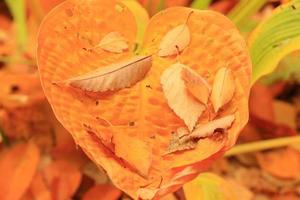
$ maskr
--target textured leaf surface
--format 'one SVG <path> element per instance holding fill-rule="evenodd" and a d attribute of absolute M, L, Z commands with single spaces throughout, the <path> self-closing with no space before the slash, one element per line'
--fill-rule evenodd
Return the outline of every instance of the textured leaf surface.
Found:
<path fill-rule="evenodd" d="M 72 135 L 75 141 L 96 164 L 103 167 L 115 185 L 134 198 L 138 198 L 138 189 L 143 187 L 154 192 L 154 196 L 158 197 L 178 189 L 186 182 L 195 177 L 197 173 L 207 168 L 214 159 L 221 155 L 225 148 L 231 147 L 234 143 L 239 132 L 248 119 L 247 100 L 248 96 L 251 70 L 251 65 L 244 40 L 232 23 L 222 15 L 209 11 L 199 11 L 186 8 L 170 8 L 153 17 L 148 25 L 141 50 L 139 55 L 152 55 L 153 64 L 146 76 L 131 87 L 91 97 L 89 93 L 75 94 L 63 87 L 58 87 L 52 83 L 56 81 L 67 80 L 80 74 L 85 74 L 104 66 L 132 57 L 136 39 L 136 30 L 135 19 L 128 9 L 116 9 L 116 5 L 123 7 L 122 1 L 88 0 L 67 0 L 47 16 L 40 29 L 38 51 L 38 61 L 43 87 L 57 117 Z M 237 123 L 233 124 L 227 136 L 217 140 L 213 138 L 201 139 L 194 150 L 187 151 L 165 155 L 172 133 L 185 124 L 168 105 L 160 82 L 163 72 L 178 60 L 203 77 L 209 75 L 207 82 L 211 85 L 217 69 L 227 64 L 237 78 L 236 83 L 236 91 L 232 104 L 225 106 L 220 117 L 234 113 Z M 191 38 L 189 45 L 177 56 L 161 57 L 157 55 L 162 39 L 172 27 L 176 27 L 181 24 L 187 24 L 190 30 Z M 128 40 L 129 50 L 119 54 L 115 54 L 100 50 L 86 51 L 96 45 L 108 33 L 113 31 L 119 32 Z M 139 146 L 143 146 L 144 153 L 132 150 L 121 150 L 121 154 L 116 157 L 116 151 L 126 147 L 126 143 L 122 141 L 123 136 L 135 141 Z M 143 161 L 143 165 L 149 159 L 147 155 L 151 155 L 151 159 L 148 176 L 142 176 L 138 169 Z M 206 123 L 209 119 L 210 113 L 206 111 L 198 118 L 198 123 Z M 66 15 L 65 9 L 72 9 L 73 17 Z M 182 172 L 186 172 L 177 179 L 172 179 Z M 120 139 L 113 139 L 118 133 Z M 132 160 L 136 156 L 140 161 Z M 126 30 L 122 24 L 127 24 Z M 187 167 L 192 170 L 184 171 Z"/>
<path fill-rule="evenodd" d="M 281 6 L 275 9 L 272 14 L 259 25 L 251 34 L 248 41 L 251 55 L 253 63 L 253 77 L 252 84 L 261 77 L 271 72 L 275 69 L 282 58 L 294 51 L 300 49 L 300 28 L 299 24 L 300 16 L 300 0 L 293 0 L 288 3 Z"/>

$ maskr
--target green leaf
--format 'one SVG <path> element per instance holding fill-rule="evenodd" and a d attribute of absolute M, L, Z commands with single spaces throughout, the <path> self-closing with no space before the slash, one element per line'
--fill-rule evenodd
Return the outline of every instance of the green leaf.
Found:
<path fill-rule="evenodd" d="M 16 40 L 17 38 L 18 49 L 20 53 L 26 49 L 27 39 L 27 30 L 26 21 L 25 8 L 25 4 L 24 0 L 5 0 L 6 3 L 13 17 L 14 21 L 15 22 L 17 31 L 16 32 L 17 36 Z"/>
<path fill-rule="evenodd" d="M 147 11 L 135 0 L 123 0 L 122 2 L 133 14 L 135 18 L 137 26 L 137 30 L 136 45 L 135 51 L 136 53 L 140 51 L 141 46 L 146 28 L 149 20 L 149 17 Z"/>
<path fill-rule="evenodd" d="M 213 0 L 194 0 L 191 5 L 192 8 L 199 9 L 207 9 L 210 4 L 212 1 Z"/>
<path fill-rule="evenodd" d="M 298 51 L 294 53 L 289 55 L 282 60 L 279 64 L 279 65 L 276 69 L 276 70 L 264 77 L 263 76 L 262 82 L 265 84 L 269 85 L 281 80 L 285 80 L 286 81 L 290 79 L 294 80 L 300 83 L 300 52 Z"/>
<path fill-rule="evenodd" d="M 268 0 L 240 0 L 240 2 L 232 9 L 228 15 L 229 18 L 240 28 L 246 24 L 248 23 L 249 18 L 261 8 Z"/>
<path fill-rule="evenodd" d="M 159 1 L 158 5 L 156 9 L 156 13 L 161 11 L 161 10 L 165 9 L 165 0 L 159 0 Z"/>
<path fill-rule="evenodd" d="M 286 56 L 292 52 L 296 50 L 300 49 L 300 28 L 299 24 L 300 18 L 300 0 L 293 0 L 289 3 L 281 6 L 275 9 L 272 15 L 259 24 L 250 36 L 248 42 L 248 43 L 253 64 L 253 77 L 252 84 L 261 77 L 273 71 L 277 66 L 280 61 Z"/>

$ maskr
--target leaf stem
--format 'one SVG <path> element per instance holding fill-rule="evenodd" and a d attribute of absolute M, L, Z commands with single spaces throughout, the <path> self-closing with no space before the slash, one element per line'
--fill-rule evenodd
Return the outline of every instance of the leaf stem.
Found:
<path fill-rule="evenodd" d="M 248 153 L 265 150 L 282 147 L 297 143 L 300 143 L 300 136 L 294 136 L 290 137 L 286 137 L 273 139 L 255 142 L 248 143 L 244 144 L 237 145 L 227 152 L 225 154 L 226 157 L 232 156 L 240 154 Z"/>

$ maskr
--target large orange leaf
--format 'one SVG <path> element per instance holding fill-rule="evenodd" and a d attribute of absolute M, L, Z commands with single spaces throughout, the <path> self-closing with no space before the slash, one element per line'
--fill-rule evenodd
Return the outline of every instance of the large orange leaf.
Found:
<path fill-rule="evenodd" d="M 106 93 L 94 93 L 55 85 L 54 82 L 58 82 L 90 72 L 98 68 L 133 57 L 133 50 L 135 49 L 136 27 L 134 16 L 121 1 L 92 0 L 88 1 L 80 0 L 67 0 L 51 12 L 42 23 L 38 40 L 39 44 L 37 54 L 40 74 L 45 93 L 58 119 L 72 135 L 77 143 L 96 164 L 103 167 L 116 186 L 135 198 L 157 198 L 177 189 L 209 166 L 211 162 L 234 144 L 241 128 L 245 125 L 248 119 L 248 99 L 250 84 L 251 65 L 246 45 L 242 37 L 232 23 L 224 16 L 211 11 L 201 11 L 180 7 L 168 9 L 154 16 L 148 25 L 142 46 L 138 52 L 142 55 L 152 55 L 152 66 L 146 77 L 130 87 Z M 234 114 L 235 120 L 228 132 L 221 137 L 209 137 L 200 139 L 195 148 L 191 150 L 166 154 L 167 149 L 173 132 L 181 127 L 185 127 L 184 123 L 169 107 L 160 82 L 161 75 L 168 67 L 179 61 L 207 79 L 208 83 L 212 85 L 216 73 L 220 68 L 225 66 L 231 70 L 235 81 L 235 92 L 233 98 L 216 114 L 218 118 Z M 171 29 L 181 24 L 186 24 L 189 28 L 191 40 L 187 47 L 176 55 L 160 57 L 158 53 L 162 39 Z M 119 32 L 128 42 L 129 50 L 118 54 L 94 48 L 104 36 L 113 31 Z M 212 109 L 206 109 L 196 123 L 204 124 L 211 120 L 211 116 L 215 116 Z"/>
<path fill-rule="evenodd" d="M 35 144 L 30 142 L 26 144 L 18 144 L 11 148 L 6 150 L 1 154 L 0 159 L 0 200 L 17 200 L 21 198 L 28 188 L 35 174 L 40 156 L 39 150 Z"/>

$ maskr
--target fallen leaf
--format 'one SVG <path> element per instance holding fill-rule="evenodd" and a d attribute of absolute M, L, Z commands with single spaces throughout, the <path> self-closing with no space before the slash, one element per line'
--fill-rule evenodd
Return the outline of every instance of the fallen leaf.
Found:
<path fill-rule="evenodd" d="M 197 144 L 197 141 L 191 140 L 186 140 L 186 138 L 184 136 L 189 134 L 189 132 L 187 129 L 183 128 L 178 128 L 176 132 L 172 134 L 172 139 L 171 137 L 170 143 L 167 150 L 167 154 L 174 152 L 179 151 L 187 150 L 196 148 Z"/>
<path fill-rule="evenodd" d="M 194 138 L 199 138 L 211 136 L 217 129 L 220 129 L 225 130 L 231 127 L 232 124 L 235 119 L 235 116 L 233 115 L 229 115 L 209 122 L 205 124 L 196 125 L 198 126 L 194 130 L 189 137 Z"/>
<path fill-rule="evenodd" d="M 190 32 L 188 26 L 185 24 L 181 24 L 172 29 L 168 32 L 166 34 L 162 39 L 161 43 L 160 44 L 158 55 L 161 57 L 174 55 L 177 54 L 187 47 L 190 42 Z"/>
<path fill-rule="evenodd" d="M 258 162 L 261 168 L 270 174 L 278 178 L 291 179 L 299 178 L 300 176 L 300 153 L 296 150 L 292 148 L 288 147 L 289 148 L 274 150 L 269 152 L 261 153 L 257 154 L 257 156 Z"/>
<path fill-rule="evenodd" d="M 185 67 L 185 68 L 182 69 L 182 77 L 185 82 L 185 85 L 189 93 L 191 94 L 198 100 L 205 105 L 207 104 L 211 91 L 211 87 L 207 81 L 200 75 L 196 72 L 191 69 Z"/>
<path fill-rule="evenodd" d="M 152 63 L 152 56 L 135 56 L 135 57 L 125 60 L 121 62 L 112 64 L 104 67 L 99 68 L 86 74 L 67 80 L 66 83 L 72 86 L 80 88 L 87 91 L 98 92 L 103 92 L 111 90 L 112 91 L 132 86 L 134 84 L 142 79 L 147 73 L 151 67 Z"/>
<path fill-rule="evenodd" d="M 211 121 L 205 124 L 198 125 L 193 132 L 189 134 L 188 130 L 184 128 L 179 128 L 172 136 L 170 143 L 168 147 L 167 153 L 173 153 L 171 152 L 186 150 L 193 149 L 197 146 L 197 142 L 202 138 L 208 137 L 215 133 L 215 131 L 219 129 L 221 130 L 225 130 L 229 128 L 232 124 L 235 119 L 234 115 L 230 115 L 225 117 Z"/>
<path fill-rule="evenodd" d="M 128 49 L 128 44 L 125 38 L 118 32 L 111 32 L 109 33 L 103 37 L 99 44 L 95 47 L 99 47 L 104 50 L 114 53 L 121 53 L 124 51 Z"/>
<path fill-rule="evenodd" d="M 21 198 L 25 193 L 29 186 L 35 174 L 40 156 L 39 150 L 35 144 L 31 142 L 25 144 L 19 144 L 3 152 L 0 158 L 0 200 L 17 200 Z"/>
<path fill-rule="evenodd" d="M 47 185 L 49 186 L 52 195 L 52 199 L 60 200 L 71 199 L 71 198 L 76 191 L 80 184 L 81 180 L 81 173 L 79 169 L 75 166 L 68 162 L 60 160 L 56 160 L 58 161 L 53 162 L 46 166 L 42 172 Z"/>
<path fill-rule="evenodd" d="M 187 126 L 190 131 L 192 131 L 198 119 L 206 108 L 199 102 L 188 94 L 183 81 L 181 77 L 182 69 L 186 67 L 185 65 L 179 63 L 175 63 L 168 68 L 164 71 L 161 77 L 161 82 L 163 89 L 164 94 L 167 100 L 170 107 L 176 114 L 178 116 L 182 119 Z"/>
<path fill-rule="evenodd" d="M 106 184 L 99 184 L 101 185 L 96 185 L 88 190 L 84 195 L 83 194 L 82 200 L 116 200 L 120 197 L 122 192 L 118 189 L 112 185 Z"/>
<path fill-rule="evenodd" d="M 234 94 L 235 88 L 234 78 L 230 69 L 228 68 L 223 67 L 218 70 L 215 76 L 213 86 L 211 97 L 211 99 L 215 112 L 219 112 L 217 111 L 226 104 L 232 99 Z"/>

